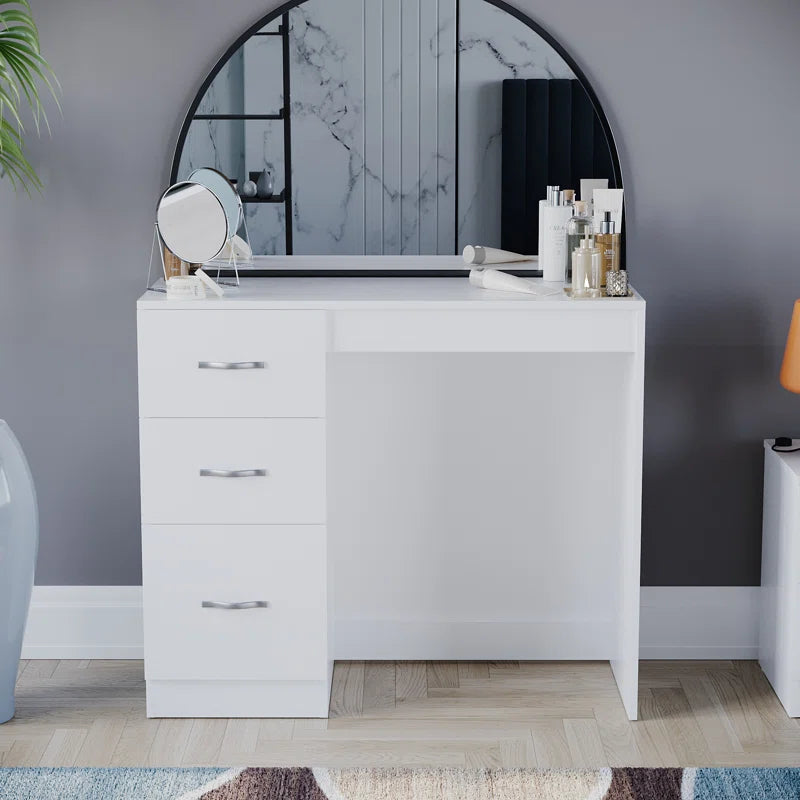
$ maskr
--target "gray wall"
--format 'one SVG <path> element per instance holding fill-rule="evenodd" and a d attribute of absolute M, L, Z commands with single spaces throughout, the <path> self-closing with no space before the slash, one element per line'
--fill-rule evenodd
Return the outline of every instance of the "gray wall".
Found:
<path fill-rule="evenodd" d="M 594 84 L 616 133 L 626 182 L 630 266 L 635 283 L 649 301 L 643 584 L 746 584 L 758 583 L 762 438 L 775 433 L 800 434 L 800 399 L 782 391 L 776 377 L 793 299 L 800 294 L 800 264 L 791 235 L 798 231 L 800 96 L 797 83 L 800 6 L 795 0 L 706 0 L 571 2 L 517 0 L 519 6 L 543 24 L 568 48 Z M 30 147 L 47 185 L 45 198 L 15 197 L 7 184 L 0 185 L 0 415 L 10 422 L 26 448 L 39 489 L 42 533 L 37 581 L 41 584 L 133 584 L 140 581 L 138 510 L 136 366 L 134 301 L 142 289 L 151 240 L 154 203 L 167 178 L 169 158 L 183 113 L 203 76 L 230 41 L 271 6 L 263 0 L 221 4 L 214 0 L 139 0 L 135 3 L 33 0 L 45 49 L 64 87 L 64 119 L 53 116 L 53 136 Z"/>

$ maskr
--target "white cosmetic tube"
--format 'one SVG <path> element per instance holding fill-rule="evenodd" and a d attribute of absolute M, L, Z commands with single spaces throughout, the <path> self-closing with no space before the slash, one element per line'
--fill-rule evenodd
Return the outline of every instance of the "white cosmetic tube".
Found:
<path fill-rule="evenodd" d="M 469 245 L 464 248 L 463 255 L 464 261 L 467 265 L 476 266 L 487 264 L 509 263 L 522 262 L 530 262 L 538 260 L 536 256 L 528 256 L 489 247 L 473 246 Z"/>
<path fill-rule="evenodd" d="M 528 280 L 493 269 L 474 269 L 470 271 L 469 280 L 470 284 L 479 288 L 502 291 L 516 292 L 528 294 L 538 294 L 533 286 Z"/>

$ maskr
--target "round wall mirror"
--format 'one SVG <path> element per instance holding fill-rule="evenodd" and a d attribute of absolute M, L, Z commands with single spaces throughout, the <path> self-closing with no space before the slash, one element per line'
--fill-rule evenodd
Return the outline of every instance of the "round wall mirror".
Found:
<path fill-rule="evenodd" d="M 186 116 L 173 160 L 172 181 L 187 179 L 198 168 L 213 168 L 240 187 L 250 242 L 255 255 L 455 255 L 469 243 L 534 254 L 538 246 L 538 202 L 549 183 L 579 191 L 581 178 L 607 179 L 610 188 L 622 187 L 618 158 L 605 115 L 577 64 L 544 29 L 509 5 L 496 0 L 305 0 L 285 4 L 259 21 L 232 44 L 203 83 Z"/>
<path fill-rule="evenodd" d="M 222 204 L 214 192 L 207 187 L 198 183 L 185 181 L 172 186 L 162 195 L 157 208 L 157 221 L 160 235 L 167 248 L 181 260 L 194 264 L 201 264 L 210 261 L 220 254 L 228 238 L 228 220 Z"/>

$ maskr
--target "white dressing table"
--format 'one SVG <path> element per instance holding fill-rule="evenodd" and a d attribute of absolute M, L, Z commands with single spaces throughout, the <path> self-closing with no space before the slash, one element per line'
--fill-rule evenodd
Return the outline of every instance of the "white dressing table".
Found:
<path fill-rule="evenodd" d="M 464 278 L 276 278 L 248 280 L 221 299 L 179 302 L 149 291 L 138 301 L 139 383 L 146 679 L 148 716 L 327 717 L 333 659 L 610 659 L 628 717 L 637 718 L 641 487 L 645 300 L 571 301 L 561 294 L 543 299 L 474 289 Z"/>

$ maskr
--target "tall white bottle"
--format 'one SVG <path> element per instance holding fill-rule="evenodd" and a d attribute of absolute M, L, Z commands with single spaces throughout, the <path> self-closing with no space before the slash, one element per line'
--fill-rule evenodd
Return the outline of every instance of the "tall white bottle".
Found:
<path fill-rule="evenodd" d="M 546 209 L 553 204 L 553 196 L 558 193 L 560 186 L 548 185 L 546 188 L 546 198 L 539 201 L 538 247 L 538 258 L 539 268 L 544 273 L 545 256 L 544 252 L 545 248 L 545 237 L 544 230 Z"/>
<path fill-rule="evenodd" d="M 542 236 L 543 240 L 540 252 L 540 262 L 544 280 L 553 282 L 564 281 L 564 267 L 567 256 L 567 225 L 572 217 L 573 207 L 565 203 L 565 198 L 563 190 L 553 193 L 553 205 L 547 205 L 542 209 L 543 215 Z"/>

